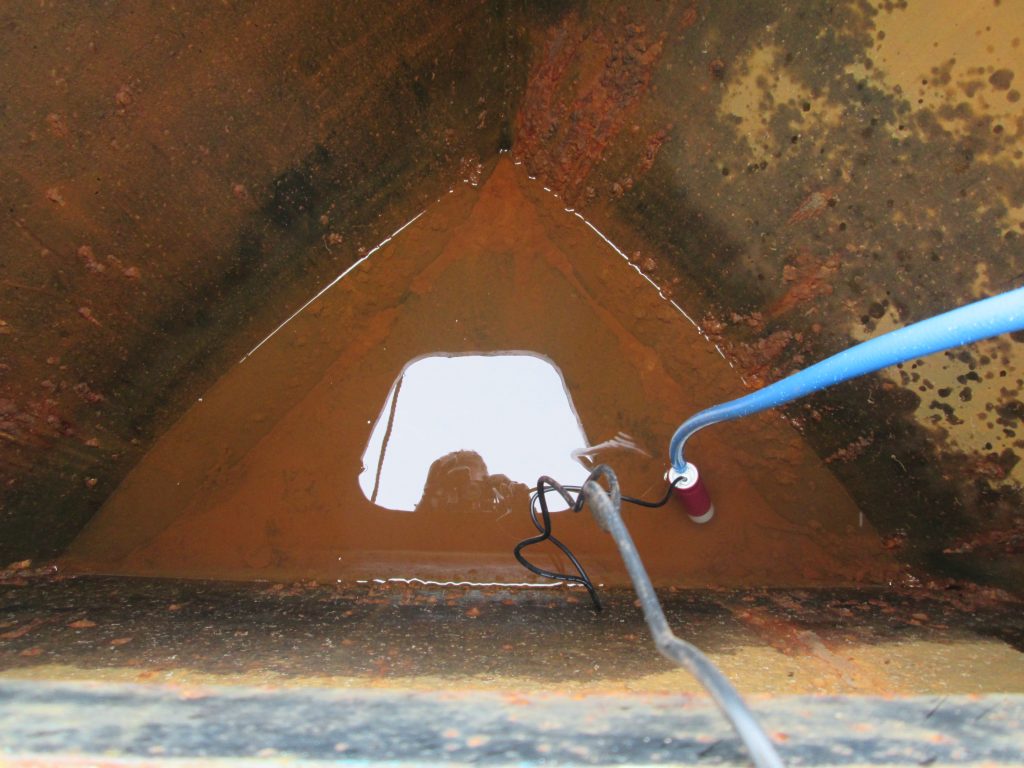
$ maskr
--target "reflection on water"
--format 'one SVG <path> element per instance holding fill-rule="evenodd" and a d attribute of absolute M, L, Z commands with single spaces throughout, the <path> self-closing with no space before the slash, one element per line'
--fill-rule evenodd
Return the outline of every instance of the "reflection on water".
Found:
<path fill-rule="evenodd" d="M 521 353 L 435 355 L 412 361 L 395 382 L 376 421 L 363 455 L 359 484 L 367 500 L 388 510 L 403 511 L 457 506 L 468 510 L 498 509 L 506 512 L 513 499 L 521 496 L 513 486 L 533 487 L 540 475 L 552 475 L 567 484 L 580 484 L 588 472 L 573 456 L 587 447 L 587 440 L 557 366 L 542 357 Z"/>

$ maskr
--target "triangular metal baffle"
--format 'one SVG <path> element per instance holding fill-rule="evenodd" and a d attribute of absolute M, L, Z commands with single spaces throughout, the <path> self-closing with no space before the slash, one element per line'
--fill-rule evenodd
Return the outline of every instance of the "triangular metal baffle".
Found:
<path fill-rule="evenodd" d="M 361 579 L 403 577 L 444 581 L 507 582 L 538 581 L 511 557 L 516 542 L 533 534 L 525 498 L 538 469 L 576 483 L 597 460 L 613 464 L 627 494 L 652 498 L 664 493 L 668 438 L 679 421 L 704 406 L 742 394 L 738 375 L 673 304 L 595 230 L 503 157 L 481 188 L 458 187 L 343 277 L 222 378 L 143 458 L 64 556 L 69 570 L 189 577 Z M 627 508 L 627 521 L 657 583 L 685 585 L 800 585 L 875 582 L 886 579 L 892 565 L 881 544 L 837 480 L 789 426 L 773 413 L 701 432 L 689 448 L 715 498 L 716 518 L 697 527 L 673 504 L 657 510 Z M 588 514 L 555 513 L 555 529 L 601 583 L 621 583 L 626 578 L 613 545 Z M 559 566 L 557 553 L 536 552 L 539 565 Z"/>

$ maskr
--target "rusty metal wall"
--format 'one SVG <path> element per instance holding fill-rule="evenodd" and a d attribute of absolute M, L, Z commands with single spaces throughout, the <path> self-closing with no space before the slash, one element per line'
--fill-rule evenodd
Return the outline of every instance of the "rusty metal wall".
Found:
<path fill-rule="evenodd" d="M 1024 151 L 1020 77 L 1024 75 L 1024 9 L 1017 3 L 891 2 L 582 2 L 532 27 L 529 79 L 516 120 L 514 156 L 627 249 L 643 269 L 678 284 L 692 312 L 756 388 L 865 338 L 1019 284 L 1024 268 Z M 902 366 L 789 407 L 786 413 L 839 475 L 896 552 L 916 564 L 972 578 L 1019 586 L 1024 525 L 1019 508 L 1023 356 L 1016 336 L 978 345 Z"/>
<path fill-rule="evenodd" d="M 519 65 L 504 3 L 390 3 L 385 14 L 376 2 L 337 3 L 309 0 L 285 4 L 257 1 L 210 4 L 12 2 L 0 9 L 0 201 L 0 561 L 56 554 L 66 545 L 147 447 L 227 366 L 334 275 L 507 142 L 512 73 Z"/>
<path fill-rule="evenodd" d="M 0 560 L 54 554 L 80 528 L 151 442 L 226 366 L 328 279 L 499 148 L 512 144 L 514 157 L 678 291 L 754 387 L 868 336 L 1017 284 L 1023 271 L 1022 8 L 1013 2 L 748 2 L 400 3 L 381 13 L 378 4 L 297 3 L 239 2 L 216 5 L 9 3 L 0 14 L 0 155 L 4 170 L 0 183 L 0 461 L 2 465 Z M 786 410 L 903 558 L 947 572 L 1019 586 L 1024 533 L 1020 512 L 1021 353 L 1017 340 L 1001 339 L 847 385 Z"/>

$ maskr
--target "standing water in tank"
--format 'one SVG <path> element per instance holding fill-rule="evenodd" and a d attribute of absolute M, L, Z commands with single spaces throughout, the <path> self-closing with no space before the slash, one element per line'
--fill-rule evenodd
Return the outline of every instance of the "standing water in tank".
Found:
<path fill-rule="evenodd" d="M 645 499 L 665 492 L 665 447 L 682 414 L 745 392 L 738 375 L 679 308 L 686 305 L 685 285 L 676 286 L 672 299 L 601 233 L 502 156 L 478 188 L 463 184 L 343 273 L 219 380 L 149 451 L 70 548 L 63 565 L 72 571 L 237 579 L 308 578 L 346 581 L 398 577 L 443 581 L 520 582 L 526 577 L 511 550 L 535 531 L 529 517 L 527 489 L 544 473 L 571 485 L 598 463 L 613 464 L 627 494 Z M 699 435 L 695 446 L 719 516 L 697 530 L 678 507 L 629 511 L 629 525 L 655 583 L 682 585 L 796 585 L 884 583 L 892 572 L 892 561 L 839 482 L 792 428 L 776 414 L 767 414 Z M 614 545 L 587 515 L 558 514 L 557 535 L 582 560 L 596 583 L 624 584 L 627 577 Z M 530 554 L 540 567 L 565 573 L 565 556 L 542 545 Z"/>

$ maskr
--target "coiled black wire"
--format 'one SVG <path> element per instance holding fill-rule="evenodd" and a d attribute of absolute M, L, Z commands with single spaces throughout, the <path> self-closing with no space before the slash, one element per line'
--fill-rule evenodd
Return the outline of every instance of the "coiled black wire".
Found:
<path fill-rule="evenodd" d="M 581 585 L 587 590 L 596 612 L 603 609 L 596 589 L 581 563 L 567 546 L 552 534 L 551 518 L 546 498 L 548 493 L 555 492 L 561 497 L 573 512 L 577 513 L 582 510 L 585 500 L 582 490 L 585 485 L 600 476 L 601 472 L 599 468 L 590 474 L 582 486 L 564 486 L 548 476 L 543 476 L 539 478 L 530 500 L 530 517 L 539 534 L 522 541 L 514 548 L 514 555 L 518 562 L 533 573 L 547 578 Z M 540 568 L 526 559 L 522 552 L 525 548 L 548 541 L 558 548 L 571 562 L 577 574 L 561 573 Z M 670 483 L 663 497 L 655 502 L 622 495 L 621 501 L 647 508 L 657 508 L 665 505 L 671 497 L 673 489 L 684 477 L 679 477 Z M 537 515 L 538 503 L 540 508 L 540 520 Z"/>

